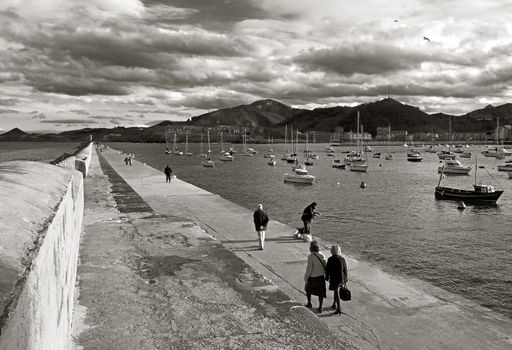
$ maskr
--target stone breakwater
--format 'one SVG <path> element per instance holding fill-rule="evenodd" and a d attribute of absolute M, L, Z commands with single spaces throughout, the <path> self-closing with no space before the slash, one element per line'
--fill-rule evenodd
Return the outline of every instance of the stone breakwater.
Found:
<path fill-rule="evenodd" d="M 0 350 L 69 349 L 71 345 L 71 327 L 78 254 L 83 214 L 84 193 L 83 179 L 88 173 L 92 151 L 92 143 L 82 145 L 72 156 L 62 157 L 54 166 L 40 162 L 16 161 L 0 163 Z"/>
<path fill-rule="evenodd" d="M 15 161 L 0 163 L 0 191 L 2 198 L 0 205 L 0 350 L 69 349 L 77 260 L 83 212 L 83 180 L 82 173 L 69 169 L 37 162 Z"/>

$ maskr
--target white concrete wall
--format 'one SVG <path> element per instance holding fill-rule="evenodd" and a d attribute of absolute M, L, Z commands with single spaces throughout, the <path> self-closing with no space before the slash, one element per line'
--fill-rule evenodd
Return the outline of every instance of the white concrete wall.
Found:
<path fill-rule="evenodd" d="M 85 147 L 77 153 L 75 155 L 76 158 L 75 163 L 75 169 L 80 171 L 82 172 L 84 177 L 86 177 L 90 166 L 91 156 L 93 144 L 89 142 L 88 146 Z"/>
<path fill-rule="evenodd" d="M 80 234 L 84 207 L 83 194 L 83 177 L 81 173 L 74 170 L 37 162 L 16 161 L 0 163 L 0 192 L 2 196 L 0 209 L 0 350 L 54 350 L 69 349 L 71 345 L 71 323 Z"/>

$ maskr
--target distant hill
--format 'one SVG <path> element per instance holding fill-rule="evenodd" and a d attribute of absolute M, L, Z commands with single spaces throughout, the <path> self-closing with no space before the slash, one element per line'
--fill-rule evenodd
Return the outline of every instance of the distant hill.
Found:
<path fill-rule="evenodd" d="M 190 124 L 197 126 L 209 126 L 226 125 L 255 128 L 258 127 L 270 127 L 296 115 L 303 111 L 302 109 L 296 109 L 270 99 L 257 101 L 248 105 L 242 105 L 226 109 L 222 109 L 201 115 L 192 118 Z"/>
<path fill-rule="evenodd" d="M 22 141 L 25 139 L 30 138 L 30 134 L 25 132 L 18 128 L 14 128 L 0 135 L 0 140 L 3 141 Z"/>
<path fill-rule="evenodd" d="M 309 110 L 292 108 L 274 100 L 266 99 L 249 104 L 219 110 L 197 116 L 186 122 L 164 121 L 149 127 L 141 127 L 89 128 L 67 131 L 57 134 L 30 134 L 16 128 L 0 135 L 0 141 L 76 141 L 81 142 L 92 134 L 94 140 L 106 142 L 165 142 L 165 127 L 192 125 L 202 127 L 233 126 L 250 129 L 258 136 L 280 138 L 284 137 L 284 125 L 289 124 L 301 131 L 311 130 L 331 132 L 337 127 L 343 127 L 345 131 L 355 131 L 357 114 L 359 111 L 361 122 L 364 126 L 364 130 L 375 135 L 377 128 L 390 125 L 392 130 L 405 130 L 411 133 L 424 132 L 447 133 L 450 119 L 453 132 L 477 132 L 492 133 L 496 127 L 496 118 L 500 119 L 500 125 L 512 125 L 512 103 L 495 107 L 490 105 L 484 108 L 459 116 L 450 115 L 441 113 L 427 114 L 417 107 L 408 105 L 390 98 L 380 100 L 351 107 L 339 106 Z M 223 139 L 235 143 L 241 137 L 232 135 L 231 140 Z M 189 140 L 194 141 L 193 134 Z M 196 141 L 199 135 L 195 135 Z"/>

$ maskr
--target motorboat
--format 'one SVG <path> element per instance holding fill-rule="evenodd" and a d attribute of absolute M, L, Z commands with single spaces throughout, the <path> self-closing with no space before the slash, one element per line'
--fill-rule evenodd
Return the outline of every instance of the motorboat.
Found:
<path fill-rule="evenodd" d="M 275 166 L 276 165 L 275 156 L 273 155 L 271 155 L 269 161 L 268 159 L 267 165 L 271 166 Z"/>
<path fill-rule="evenodd" d="M 512 171 L 512 163 L 504 163 L 506 164 L 501 164 L 497 166 L 499 172 L 500 171 Z"/>
<path fill-rule="evenodd" d="M 351 152 L 345 156 L 344 161 L 345 164 L 347 165 L 351 165 L 357 163 L 363 163 L 366 161 L 359 152 L 355 151 L 353 151 Z"/>
<path fill-rule="evenodd" d="M 407 161 L 414 162 L 421 162 L 423 158 L 422 157 L 419 151 L 413 150 L 409 150 L 411 151 L 407 152 Z"/>
<path fill-rule="evenodd" d="M 315 182 L 316 178 L 315 176 L 309 174 L 307 170 L 304 166 L 297 166 L 293 171 L 292 173 L 285 173 L 283 178 L 284 182 L 296 183 L 305 184 L 312 184 Z"/>
<path fill-rule="evenodd" d="M 228 152 L 225 152 L 219 156 L 219 160 L 222 161 L 232 161 L 234 160 L 234 156 L 232 155 Z"/>
<path fill-rule="evenodd" d="M 458 160 L 456 160 L 446 159 L 444 165 L 438 167 L 438 173 L 444 172 L 446 174 L 455 174 L 466 175 L 470 173 L 471 167 L 462 165 Z"/>
<path fill-rule="evenodd" d="M 345 169 L 346 165 L 346 164 L 341 161 L 341 159 L 334 159 L 332 163 L 332 167 L 334 168 L 341 169 Z"/>
<path fill-rule="evenodd" d="M 296 163 L 297 159 L 297 154 L 295 153 L 291 153 L 286 156 L 286 162 L 289 163 Z"/>
<path fill-rule="evenodd" d="M 367 172 L 368 168 L 368 164 L 366 163 L 354 163 L 349 165 L 349 169 L 350 171 L 359 172 Z"/>
<path fill-rule="evenodd" d="M 304 163 L 305 165 L 310 166 L 314 165 L 314 163 L 312 159 L 308 158 L 304 161 Z"/>
<path fill-rule="evenodd" d="M 442 150 L 436 154 L 440 160 L 445 160 L 450 159 L 454 160 L 456 158 L 456 154 L 448 150 Z"/>

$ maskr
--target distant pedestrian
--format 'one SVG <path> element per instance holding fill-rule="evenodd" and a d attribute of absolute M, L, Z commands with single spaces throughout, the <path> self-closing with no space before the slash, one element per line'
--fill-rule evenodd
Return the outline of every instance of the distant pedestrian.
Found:
<path fill-rule="evenodd" d="M 304 223 L 304 227 L 301 233 L 310 235 L 311 233 L 311 222 L 314 217 L 319 215 L 319 213 L 315 211 L 317 204 L 316 202 L 313 202 L 305 208 L 302 214 L 301 219 Z"/>
<path fill-rule="evenodd" d="M 167 164 L 164 170 L 164 172 L 166 176 L 166 182 L 170 183 L 171 181 L 172 170 L 170 166 Z"/>
<path fill-rule="evenodd" d="M 317 241 L 312 241 L 309 248 L 310 254 L 308 254 L 306 271 L 304 276 L 305 286 L 305 290 L 307 298 L 307 302 L 306 307 L 310 308 L 312 307 L 311 298 L 312 294 L 318 296 L 319 303 L 318 312 L 321 313 L 322 311 L 323 300 L 326 296 L 325 277 L 324 279 L 325 272 L 326 258 L 320 251 L 319 245 Z"/>
<path fill-rule="evenodd" d="M 259 249 L 262 250 L 264 249 L 265 237 L 266 232 L 268 223 L 269 221 L 268 215 L 266 213 L 263 209 L 263 205 L 262 204 L 258 204 L 257 208 L 254 213 L 253 216 L 254 223 L 256 232 L 257 232 L 258 237 Z"/>
<path fill-rule="evenodd" d="M 333 245 L 331 248 L 331 252 L 332 256 L 327 260 L 325 276 L 327 281 L 329 281 L 329 290 L 333 290 L 334 303 L 333 301 L 332 309 L 335 309 L 335 314 L 341 314 L 340 303 L 339 290 L 341 286 L 346 286 L 348 279 L 348 272 L 346 262 L 344 258 L 340 254 L 340 249 L 338 245 Z"/>
<path fill-rule="evenodd" d="M 124 160 L 126 165 L 130 164 L 129 163 L 128 157 L 124 157 L 126 158 Z"/>
<path fill-rule="evenodd" d="M 131 167 L 132 163 L 132 156 L 130 156 L 132 155 L 128 156 L 128 163 Z"/>

